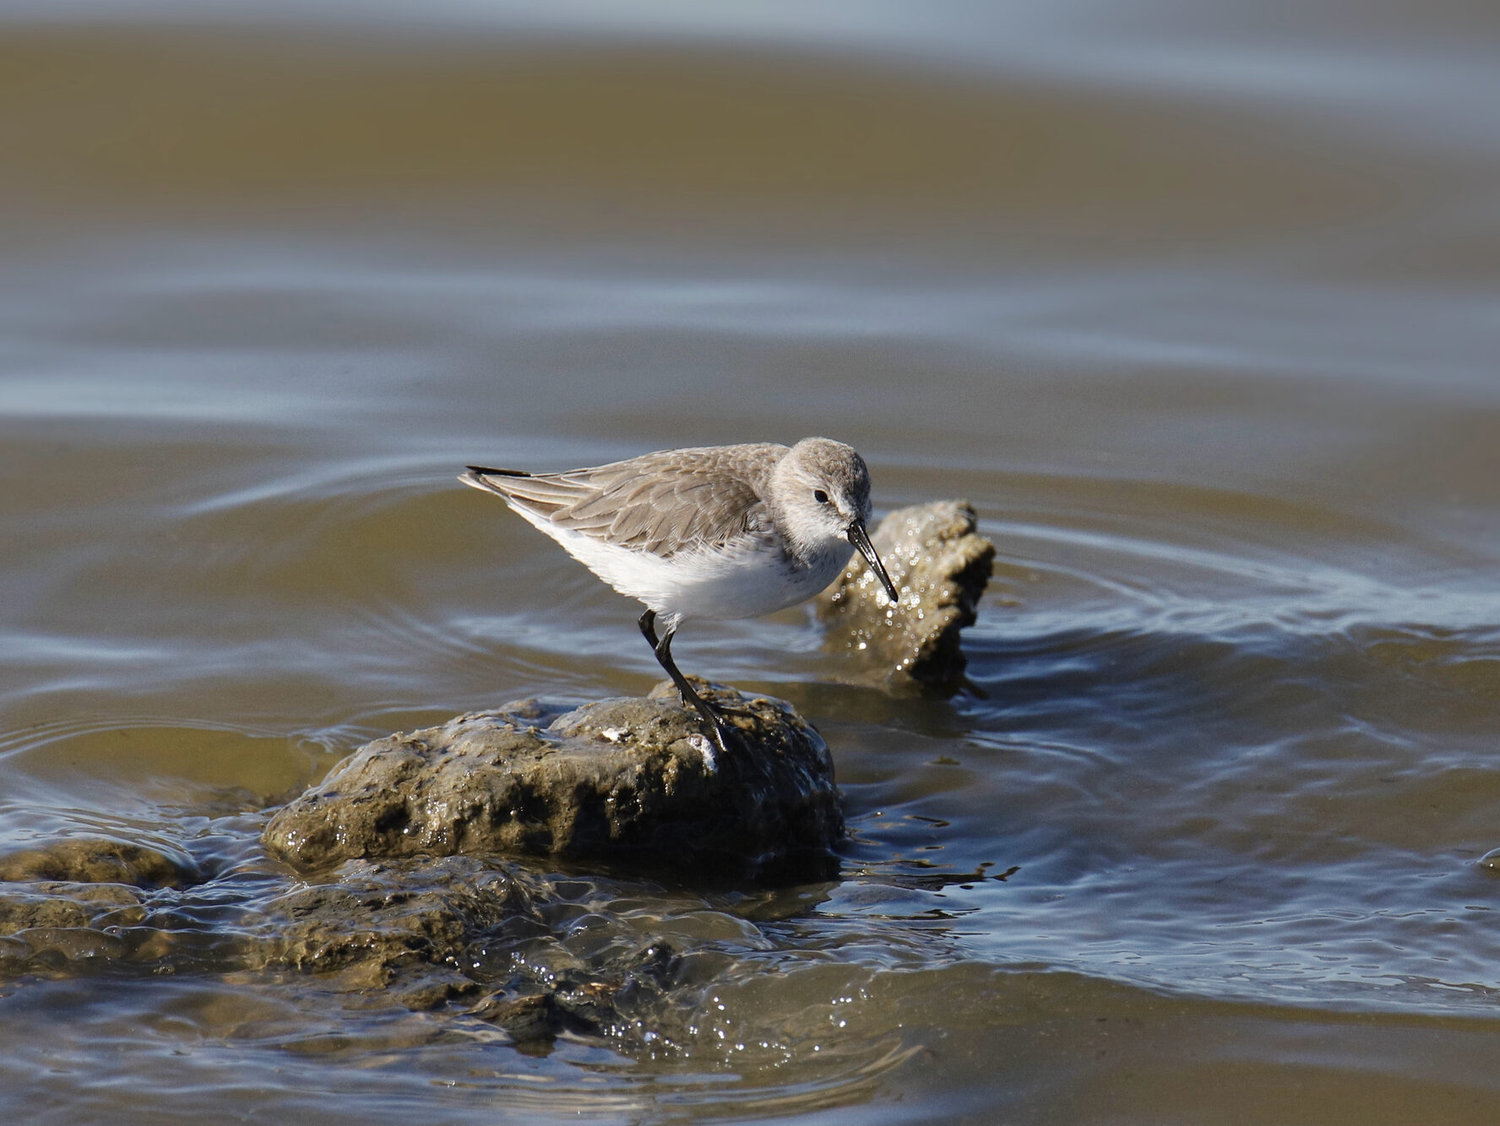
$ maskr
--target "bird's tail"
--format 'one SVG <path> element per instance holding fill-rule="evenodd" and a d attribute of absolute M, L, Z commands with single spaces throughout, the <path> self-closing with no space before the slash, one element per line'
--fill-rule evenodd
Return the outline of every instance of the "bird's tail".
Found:
<path fill-rule="evenodd" d="M 467 472 L 457 478 L 469 486 L 504 497 L 507 493 L 487 478 L 493 477 L 526 478 L 531 476 L 528 472 L 507 469 L 476 466 L 466 466 Z"/>

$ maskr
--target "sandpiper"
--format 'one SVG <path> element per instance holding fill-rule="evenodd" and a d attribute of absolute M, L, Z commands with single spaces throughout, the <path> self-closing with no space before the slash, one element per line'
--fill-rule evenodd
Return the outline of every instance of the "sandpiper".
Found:
<path fill-rule="evenodd" d="M 720 751 L 725 751 L 725 718 L 696 692 L 674 663 L 669 646 L 680 625 L 689 618 L 735 619 L 763 615 L 806 600 L 828 586 L 858 549 L 894 603 L 899 595 L 866 533 L 871 513 L 870 480 L 866 463 L 852 447 L 826 438 L 811 437 L 790 446 L 765 443 L 665 450 L 592 468 L 540 474 L 471 465 L 460 481 L 493 493 L 617 591 L 646 604 L 638 625 L 684 700 L 701 714 Z"/>

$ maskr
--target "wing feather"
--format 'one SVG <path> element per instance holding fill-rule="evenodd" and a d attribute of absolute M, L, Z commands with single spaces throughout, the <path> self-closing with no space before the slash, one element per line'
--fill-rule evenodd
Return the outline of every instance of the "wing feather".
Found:
<path fill-rule="evenodd" d="M 551 474 L 522 475 L 511 471 L 472 469 L 465 482 L 499 494 L 512 505 L 557 525 L 596 539 L 666 557 L 687 550 L 721 546 L 746 532 L 766 530 L 772 522 L 763 498 L 772 467 L 787 450 L 783 445 L 753 445 L 665 451 L 606 465 Z"/>

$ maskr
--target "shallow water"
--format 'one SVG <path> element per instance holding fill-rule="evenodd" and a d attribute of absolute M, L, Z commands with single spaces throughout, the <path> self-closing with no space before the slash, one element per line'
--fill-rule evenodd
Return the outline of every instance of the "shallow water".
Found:
<path fill-rule="evenodd" d="M 0 983 L 0 1116 L 11 1122 L 344 1121 L 411 1113 L 435 1122 L 754 1119 L 1075 1123 L 1490 1123 L 1500 1118 L 1498 877 L 1480 858 L 1500 845 L 1500 382 L 1499 15 L 1481 5 L 1316 3 L 1282 24 L 1251 4 L 1007 5 L 566 5 L 322 5 L 51 2 L 0 9 L 0 537 L 0 840 L 4 852 L 73 835 L 112 835 L 194 859 L 209 882 L 158 897 L 182 921 L 171 953 L 119 962 L 98 936 Z M 560 468 L 681 444 L 792 439 L 811 432 L 851 441 L 872 464 L 878 507 L 966 496 L 1000 555 L 967 650 L 977 692 L 949 701 L 898 700 L 844 682 L 807 612 L 685 628 L 676 650 L 685 669 L 793 700 L 831 742 L 853 835 L 837 882 L 768 892 L 562 872 L 554 929 L 527 957 L 586 967 L 603 949 L 666 942 L 685 958 L 671 998 L 640 1004 L 634 1026 L 531 1050 L 455 1009 L 415 1013 L 374 991 L 236 969 L 232 948 L 293 881 L 255 843 L 266 812 L 366 739 L 532 694 L 570 702 L 646 690 L 660 675 L 626 604 L 505 511 L 452 479 L 466 461 Z"/>

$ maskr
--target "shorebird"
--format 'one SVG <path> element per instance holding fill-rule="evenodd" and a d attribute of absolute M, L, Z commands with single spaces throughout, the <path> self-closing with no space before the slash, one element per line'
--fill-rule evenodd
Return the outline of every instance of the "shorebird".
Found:
<path fill-rule="evenodd" d="M 669 647 L 681 623 L 692 618 L 734 619 L 760 616 L 806 600 L 828 586 L 858 549 L 894 603 L 899 596 L 866 531 L 871 512 L 869 472 L 863 458 L 849 445 L 814 436 L 791 446 L 765 443 L 664 450 L 600 466 L 546 474 L 470 465 L 460 481 L 502 497 L 511 509 L 554 540 L 613 589 L 645 604 L 638 626 L 684 700 L 700 714 L 720 751 L 725 751 L 725 719 L 702 698 L 676 666 Z"/>

